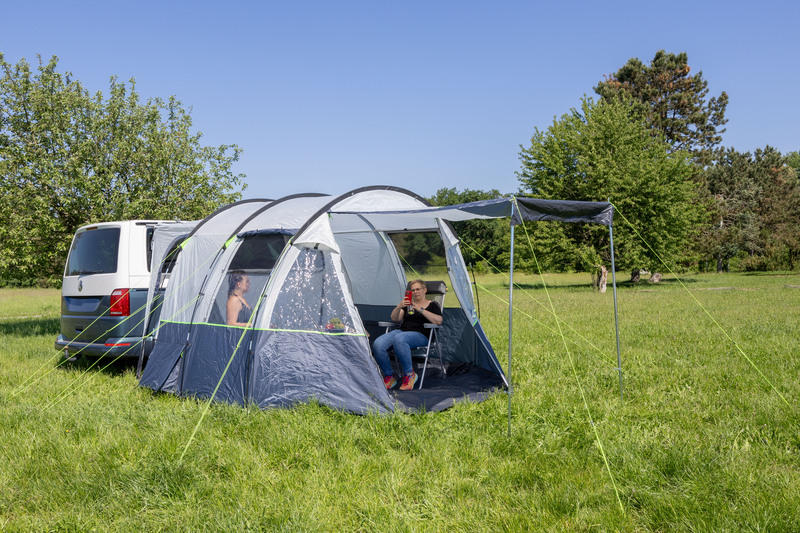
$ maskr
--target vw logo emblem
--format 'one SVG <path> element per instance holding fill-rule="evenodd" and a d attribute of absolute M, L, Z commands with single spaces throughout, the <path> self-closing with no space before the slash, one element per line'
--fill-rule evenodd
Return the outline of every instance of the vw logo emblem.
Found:
<path fill-rule="evenodd" d="M 83 281 L 81 280 L 79 280 L 78 286 L 78 290 L 79 292 L 82 291 L 83 287 Z"/>

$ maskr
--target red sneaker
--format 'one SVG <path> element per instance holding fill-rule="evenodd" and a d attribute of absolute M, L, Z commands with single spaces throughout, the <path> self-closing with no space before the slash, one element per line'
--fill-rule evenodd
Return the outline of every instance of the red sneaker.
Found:
<path fill-rule="evenodd" d="M 412 390 L 418 378 L 418 376 L 413 370 L 411 374 L 405 374 L 403 377 L 403 381 L 399 389 L 405 391 L 408 390 Z"/>
<path fill-rule="evenodd" d="M 397 381 L 394 377 L 393 375 L 389 376 L 384 376 L 384 383 L 387 390 L 391 389 L 396 385 Z"/>

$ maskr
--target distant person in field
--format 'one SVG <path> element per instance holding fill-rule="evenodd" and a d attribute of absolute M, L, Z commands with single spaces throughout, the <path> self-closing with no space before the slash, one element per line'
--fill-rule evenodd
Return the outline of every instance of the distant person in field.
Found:
<path fill-rule="evenodd" d="M 402 382 L 399 390 L 412 390 L 418 377 L 413 368 L 411 356 L 411 349 L 427 345 L 431 330 L 424 327 L 425 323 L 432 323 L 440 326 L 443 322 L 442 311 L 437 303 L 426 299 L 427 287 L 425 281 L 416 278 L 410 285 L 411 299 L 404 295 L 403 299 L 391 312 L 390 319 L 394 322 L 400 322 L 400 327 L 390 331 L 376 338 L 373 344 L 373 355 L 381 370 L 384 378 L 384 383 L 387 389 L 392 389 L 397 383 L 388 353 L 388 348 L 393 348 L 397 359 L 403 371 Z"/>

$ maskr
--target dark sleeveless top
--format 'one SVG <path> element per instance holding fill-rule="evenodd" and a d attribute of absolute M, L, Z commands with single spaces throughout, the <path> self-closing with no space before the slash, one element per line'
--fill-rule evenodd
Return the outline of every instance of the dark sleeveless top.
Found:
<path fill-rule="evenodd" d="M 416 311 L 410 315 L 406 309 L 400 329 L 404 331 L 417 331 L 429 338 L 431 330 L 429 329 L 425 329 L 424 324 L 430 322 L 422 313 Z M 425 310 L 441 316 L 442 312 L 440 308 L 436 302 L 431 301 L 427 308 Z"/>
<path fill-rule="evenodd" d="M 238 314 L 237 319 L 237 323 L 247 323 L 249 320 L 252 313 L 252 308 L 245 306 L 243 299 L 239 298 L 239 300 L 242 305 Z"/>

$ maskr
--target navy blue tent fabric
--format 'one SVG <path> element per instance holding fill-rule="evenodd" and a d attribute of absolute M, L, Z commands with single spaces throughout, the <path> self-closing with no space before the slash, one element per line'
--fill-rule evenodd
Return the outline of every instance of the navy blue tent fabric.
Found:
<path fill-rule="evenodd" d="M 608 202 L 594 202 L 540 199 L 521 197 L 516 197 L 518 210 L 515 209 L 512 218 L 512 224 L 518 224 L 524 221 L 555 221 L 573 223 L 581 222 L 588 223 L 595 223 L 609 226 L 613 226 L 613 206 Z"/>
<path fill-rule="evenodd" d="M 180 392 L 179 371 L 179 362 L 183 351 L 186 345 L 186 333 L 183 325 L 167 322 L 161 324 L 157 345 L 158 349 L 157 355 L 149 357 L 140 380 L 140 385 L 159 391 L 174 393 Z"/>
<path fill-rule="evenodd" d="M 450 221 L 460 221 L 478 218 L 510 218 L 512 224 L 516 225 L 526 221 L 550 221 L 572 223 L 594 223 L 609 226 L 613 226 L 613 206 L 608 202 L 597 202 L 541 199 L 524 197 L 509 197 L 452 205 L 400 211 L 377 211 L 363 212 L 359 214 L 369 216 L 372 221 L 384 221 L 388 218 L 403 221 L 402 226 L 408 229 L 415 229 L 414 222 L 427 221 L 432 217 Z M 357 213 L 343 210 L 334 212 L 340 214 L 357 214 Z"/>
<path fill-rule="evenodd" d="M 249 339 L 252 334 L 251 330 L 240 328 L 231 328 L 207 324 L 197 324 L 193 332 L 192 341 L 184 356 L 181 377 L 183 395 L 205 398 L 213 396 L 218 400 L 230 403 L 245 404 L 246 398 L 247 364 Z"/>

